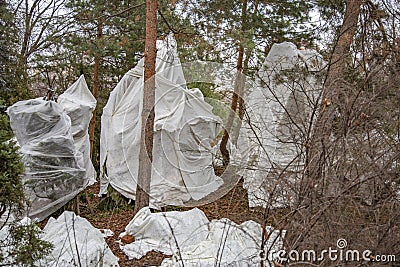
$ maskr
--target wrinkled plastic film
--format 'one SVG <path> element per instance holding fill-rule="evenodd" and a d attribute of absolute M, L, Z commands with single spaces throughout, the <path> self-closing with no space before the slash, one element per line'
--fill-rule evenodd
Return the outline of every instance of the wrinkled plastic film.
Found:
<path fill-rule="evenodd" d="M 48 101 L 39 98 L 17 102 L 7 110 L 10 120 L 11 127 L 20 146 L 21 155 L 25 168 L 23 179 L 25 193 L 29 200 L 28 213 L 29 217 L 42 220 L 64 205 L 95 180 L 96 175 L 90 159 L 90 145 L 87 131 L 93 109 L 95 108 L 96 102 L 88 89 L 83 76 L 60 96 L 60 102 Z"/>

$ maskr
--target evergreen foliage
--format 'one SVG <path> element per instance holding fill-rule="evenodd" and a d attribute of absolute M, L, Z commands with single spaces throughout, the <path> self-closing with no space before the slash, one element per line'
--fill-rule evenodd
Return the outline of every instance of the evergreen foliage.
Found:
<path fill-rule="evenodd" d="M 36 262 L 43 258 L 50 253 L 52 247 L 51 243 L 44 241 L 40 239 L 40 228 L 34 224 L 22 224 L 17 221 L 25 208 L 26 204 L 21 178 L 24 168 L 23 164 L 18 153 L 18 147 L 15 141 L 10 140 L 12 137 L 12 132 L 9 125 L 8 117 L 4 114 L 0 114 L 0 212 L 0 216 L 5 222 L 0 225 L 0 230 L 7 226 L 9 236 L 5 239 L 0 239 L 0 266 L 35 266 Z"/>

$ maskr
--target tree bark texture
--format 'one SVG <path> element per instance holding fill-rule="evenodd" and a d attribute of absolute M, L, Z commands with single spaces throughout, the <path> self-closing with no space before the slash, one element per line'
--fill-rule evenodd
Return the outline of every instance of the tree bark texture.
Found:
<path fill-rule="evenodd" d="M 238 57 L 236 69 L 237 69 L 237 73 L 235 79 L 234 86 L 234 90 L 231 105 L 231 107 L 220 145 L 220 150 L 222 155 L 223 161 L 223 166 L 225 167 L 229 164 L 230 158 L 229 152 L 227 148 L 228 141 L 233 135 L 232 129 L 239 100 L 242 96 L 242 88 L 244 85 L 243 78 L 244 80 L 243 73 L 243 68 L 244 48 L 243 43 L 244 42 L 240 41 L 238 51 Z M 247 0 L 242 0 L 241 21 L 241 30 L 244 31 L 245 29 L 246 18 L 247 8 Z"/>
<path fill-rule="evenodd" d="M 94 56 L 95 57 L 94 62 L 93 86 L 93 88 L 92 93 L 97 102 L 98 98 L 100 85 L 100 76 L 101 60 L 102 60 L 100 51 L 102 48 L 97 46 L 97 50 Z M 92 160 L 94 144 L 95 144 L 95 130 L 96 126 L 97 106 L 93 112 L 91 120 L 89 125 L 89 129 L 90 151 L 90 157 Z M 97 25 L 97 34 L 96 38 L 98 43 L 99 44 L 103 34 L 103 23 L 101 19 L 99 19 Z"/>
<path fill-rule="evenodd" d="M 344 89 L 344 79 L 346 68 L 346 64 L 349 58 L 351 45 L 357 28 L 358 19 L 360 12 L 362 0 L 347 0 L 346 9 L 343 21 L 338 38 L 331 57 L 328 71 L 324 85 L 322 96 L 322 101 L 312 134 L 310 138 L 308 153 L 306 163 L 306 176 L 310 179 L 306 179 L 310 186 L 313 186 L 314 181 L 321 178 L 325 167 L 326 159 L 330 149 L 330 139 L 334 126 L 335 113 L 339 111 L 342 99 L 340 97 Z"/>
<path fill-rule="evenodd" d="M 146 31 L 145 50 L 144 73 L 143 109 L 141 116 L 142 127 L 141 128 L 141 141 L 139 155 L 139 168 L 138 173 L 135 206 L 134 212 L 137 213 L 140 209 L 149 205 L 150 198 L 149 198 L 151 178 L 153 141 L 154 131 L 154 122 L 155 112 L 154 108 L 155 102 L 155 75 L 156 53 L 156 44 L 157 32 L 156 28 L 157 16 L 157 0 L 146 0 Z"/>

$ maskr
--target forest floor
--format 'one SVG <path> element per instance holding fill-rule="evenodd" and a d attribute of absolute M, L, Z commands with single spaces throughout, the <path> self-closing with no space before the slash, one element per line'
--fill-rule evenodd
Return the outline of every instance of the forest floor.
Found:
<path fill-rule="evenodd" d="M 111 229 L 114 233 L 114 235 L 105 239 L 114 254 L 119 258 L 119 263 L 121 267 L 128 266 L 157 266 L 161 264 L 162 260 L 168 256 L 153 251 L 148 253 L 139 260 L 129 260 L 119 247 L 118 241 L 120 233 L 124 232 L 125 228 L 134 216 L 133 208 L 133 204 L 123 205 L 123 208 L 118 207 L 110 210 L 104 210 L 104 205 L 105 199 L 97 196 L 99 189 L 99 181 L 97 183 L 87 188 L 85 192 L 81 193 L 79 199 L 79 215 L 85 218 L 95 227 L 101 229 Z M 197 207 L 203 211 L 210 221 L 214 219 L 228 218 L 239 224 L 248 220 L 252 220 L 262 224 L 264 216 L 264 210 L 260 208 L 249 208 L 248 205 L 247 191 L 242 186 L 243 183 L 241 179 L 227 194 L 213 202 Z M 192 208 L 187 207 L 167 207 L 166 211 L 173 210 L 184 211 Z M 58 213 L 52 216 L 58 216 Z"/>

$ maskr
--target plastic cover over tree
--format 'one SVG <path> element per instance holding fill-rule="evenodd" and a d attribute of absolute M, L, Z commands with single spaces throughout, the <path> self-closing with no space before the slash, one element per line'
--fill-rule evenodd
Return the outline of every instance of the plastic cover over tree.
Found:
<path fill-rule="evenodd" d="M 91 114 L 93 103 L 87 104 L 81 103 L 80 107 L 73 108 L 73 103 L 79 103 L 84 100 L 82 97 L 88 89 L 82 76 L 78 81 L 67 90 L 65 95 L 60 96 L 66 107 L 66 111 L 62 104 L 51 101 L 47 101 L 39 98 L 17 102 L 7 110 L 10 120 L 11 127 L 20 146 L 20 150 L 25 167 L 25 173 L 22 179 L 26 196 L 29 198 L 28 216 L 42 220 L 67 203 L 88 185 L 94 182 L 91 162 L 86 153 L 88 139 L 85 135 Z"/>

